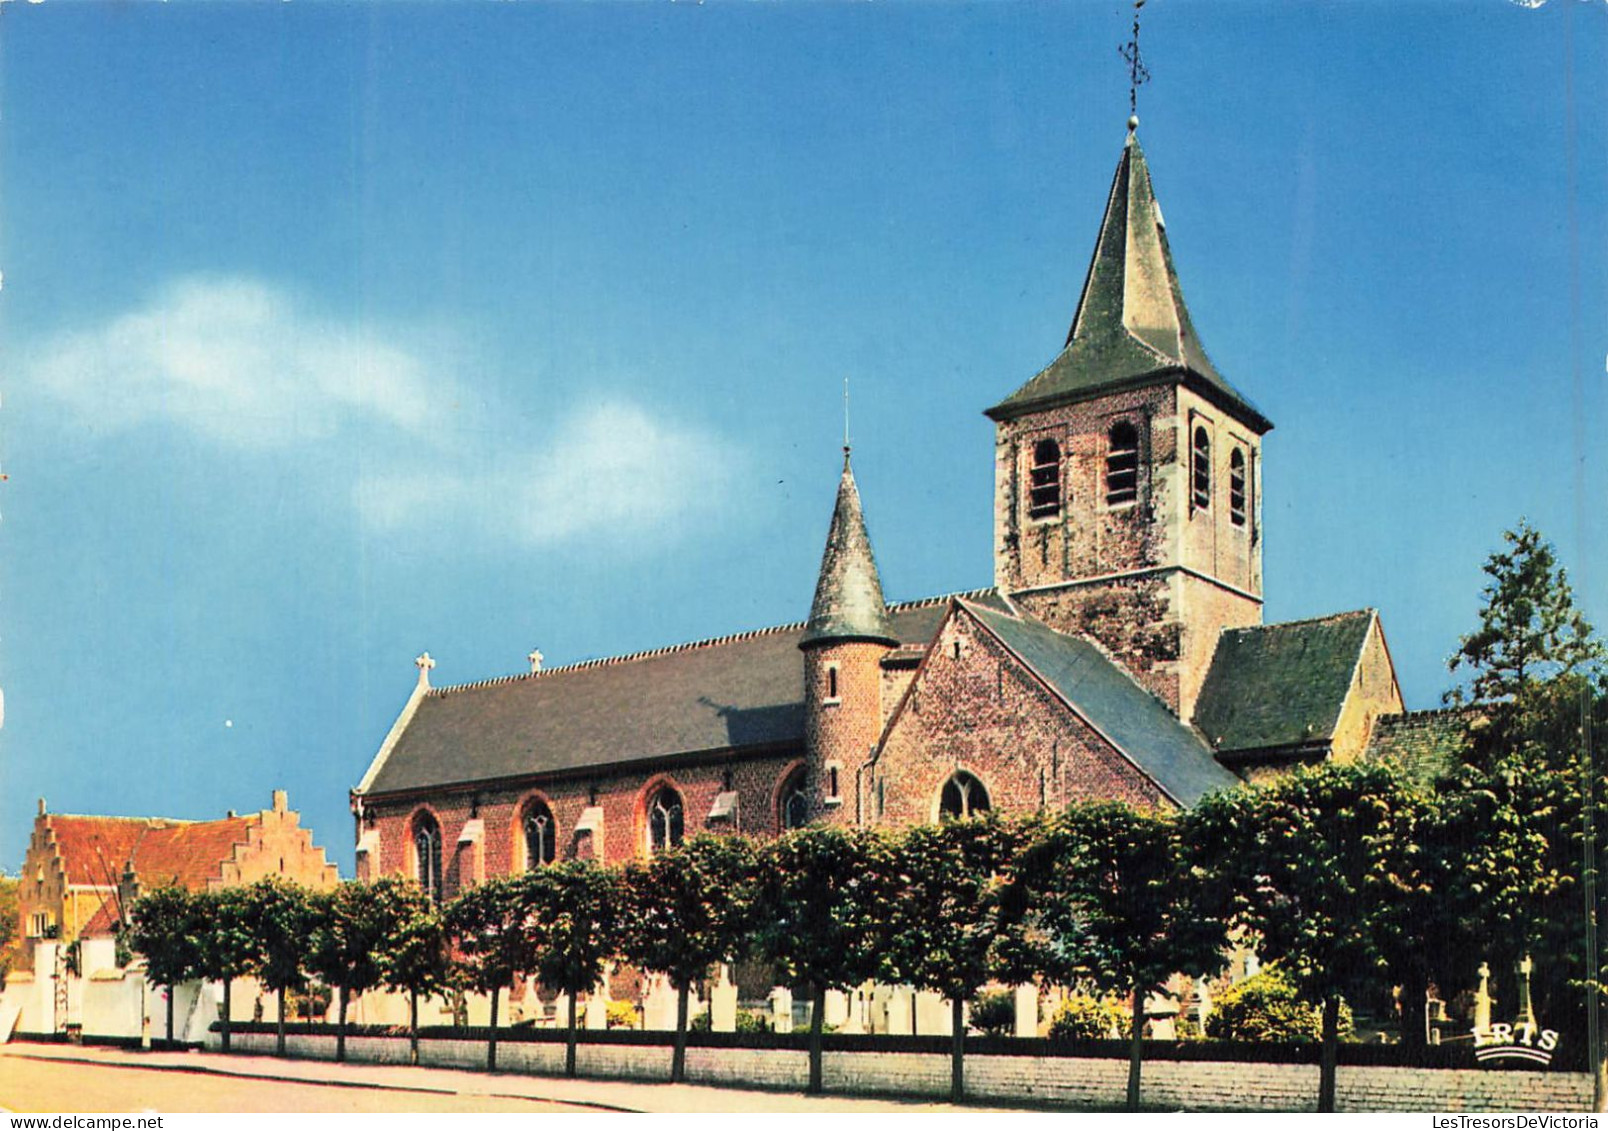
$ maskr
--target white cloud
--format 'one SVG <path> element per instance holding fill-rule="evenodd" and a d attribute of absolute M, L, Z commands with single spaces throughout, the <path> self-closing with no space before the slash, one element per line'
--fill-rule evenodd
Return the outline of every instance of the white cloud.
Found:
<path fill-rule="evenodd" d="M 614 401 L 577 414 L 559 423 L 549 434 L 531 437 L 533 451 L 499 453 L 477 468 L 445 461 L 426 472 L 414 470 L 367 478 L 357 486 L 358 507 L 368 523 L 381 530 L 450 523 L 454 517 L 471 519 L 478 527 L 510 534 L 525 543 L 545 545 L 589 536 L 627 525 L 635 535 L 671 532 L 684 527 L 689 518 L 721 508 L 740 457 L 733 446 L 702 430 L 656 416 L 629 402 Z"/>
<path fill-rule="evenodd" d="M 180 428 L 228 449 L 276 459 L 293 446 L 298 457 L 310 446 L 361 452 L 363 471 L 348 485 L 359 521 L 375 532 L 409 536 L 421 531 L 469 532 L 481 545 L 504 541 L 547 546 L 629 523 L 636 535 L 673 534 L 689 516 L 721 508 L 739 458 L 734 446 L 693 425 L 675 422 L 620 397 L 545 425 L 476 401 L 387 331 L 349 326 L 311 313 L 295 297 L 249 276 L 191 276 L 172 283 L 147 304 L 96 327 L 57 336 L 26 359 L 28 376 L 97 433 L 157 424 Z"/>
<path fill-rule="evenodd" d="M 226 445 L 261 448 L 330 437 L 346 426 L 376 422 L 414 433 L 424 428 L 434 404 L 450 399 L 450 391 L 428 382 L 419 359 L 371 331 L 308 314 L 295 299 L 260 281 L 245 277 L 191 277 L 174 282 L 143 308 L 116 317 L 103 326 L 58 336 L 36 353 L 27 369 L 40 386 L 98 429 L 113 430 L 164 420 Z"/>

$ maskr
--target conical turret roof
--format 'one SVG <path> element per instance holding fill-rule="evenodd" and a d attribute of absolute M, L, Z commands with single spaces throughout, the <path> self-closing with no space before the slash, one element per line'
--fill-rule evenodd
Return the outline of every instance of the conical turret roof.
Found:
<path fill-rule="evenodd" d="M 830 642 L 861 640 L 898 644 L 889 619 L 847 448 L 845 448 L 843 469 L 809 620 L 799 646 L 807 648 Z"/>
<path fill-rule="evenodd" d="M 1136 135 L 1130 132 L 1117 169 L 1083 291 L 1062 353 L 1048 367 L 987 413 L 995 419 L 1008 419 L 1036 409 L 1166 380 L 1183 380 L 1260 432 L 1270 430 L 1273 424 L 1217 372 L 1202 347 L 1192 325 L 1170 253 L 1162 213 L 1153 193 L 1148 167 Z"/>

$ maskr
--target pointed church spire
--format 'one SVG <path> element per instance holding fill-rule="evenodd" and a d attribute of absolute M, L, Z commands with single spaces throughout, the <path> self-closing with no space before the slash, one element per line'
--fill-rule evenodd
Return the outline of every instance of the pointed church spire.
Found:
<path fill-rule="evenodd" d="M 801 649 L 844 640 L 867 640 L 895 646 L 899 643 L 892 631 L 850 461 L 849 447 L 845 444 L 843 469 L 810 617 L 800 644 Z"/>
<path fill-rule="evenodd" d="M 1153 192 L 1147 163 L 1132 121 L 1116 171 L 1088 273 L 1064 349 L 1051 365 L 987 413 L 995 419 L 1011 418 L 1031 410 L 1168 379 L 1181 379 L 1228 408 L 1261 433 L 1271 428 L 1271 422 L 1213 368 L 1193 328 L 1170 253 L 1163 216 Z"/>

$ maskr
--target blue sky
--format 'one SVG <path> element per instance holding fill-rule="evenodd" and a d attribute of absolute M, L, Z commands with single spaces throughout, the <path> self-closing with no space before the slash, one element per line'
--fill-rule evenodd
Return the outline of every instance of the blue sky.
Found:
<path fill-rule="evenodd" d="M 56 810 L 202 817 L 261 807 L 281 785 L 345 872 L 352 861 L 347 800 L 430 651 L 438 685 L 519 672 L 533 646 L 554 665 L 796 620 L 806 615 L 838 473 L 842 378 L 852 377 L 856 469 L 889 598 L 916 598 L 990 583 L 991 424 L 980 414 L 1048 363 L 1066 334 L 1125 127 L 1127 3 L 71 4 L 0 5 L 0 458 L 10 479 L 0 485 L 0 866 L 20 863 L 37 795 Z M 1270 4 L 1161 1 L 1147 6 L 1141 132 L 1194 321 L 1217 367 L 1269 414 L 1264 503 L 1268 620 L 1378 606 L 1410 705 L 1433 706 L 1448 683 L 1443 661 L 1474 623 L 1483 559 L 1522 515 L 1555 540 L 1594 621 L 1608 623 L 1608 552 L 1604 310 L 1608 303 L 1608 4 L 1593 2 Z"/>

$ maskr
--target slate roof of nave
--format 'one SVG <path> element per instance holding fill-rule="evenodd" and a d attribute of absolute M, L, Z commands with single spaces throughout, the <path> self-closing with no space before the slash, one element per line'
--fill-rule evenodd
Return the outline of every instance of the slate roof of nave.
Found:
<path fill-rule="evenodd" d="M 1187 808 L 1210 792 L 1235 786 L 1240 780 L 1216 761 L 1210 746 L 1195 730 L 1180 721 L 1160 699 L 1139 684 L 1088 639 L 1057 632 L 1041 623 L 1005 612 L 967 603 L 968 610 L 1062 699 L 1110 741 L 1172 799 Z"/>
<path fill-rule="evenodd" d="M 804 665 L 798 648 L 807 625 L 795 623 L 737 635 L 428 692 L 363 793 L 371 795 L 640 762 L 729 749 L 760 749 L 802 744 L 804 737 Z M 888 606 L 892 634 L 905 646 L 924 646 L 933 636 L 950 600 L 948 596 Z M 1001 604 L 994 590 L 978 590 L 964 595 L 985 605 Z"/>
<path fill-rule="evenodd" d="M 1193 723 L 1221 754 L 1325 744 L 1332 738 L 1376 614 L 1371 608 L 1311 619 L 1223 630 L 1196 705 Z"/>

